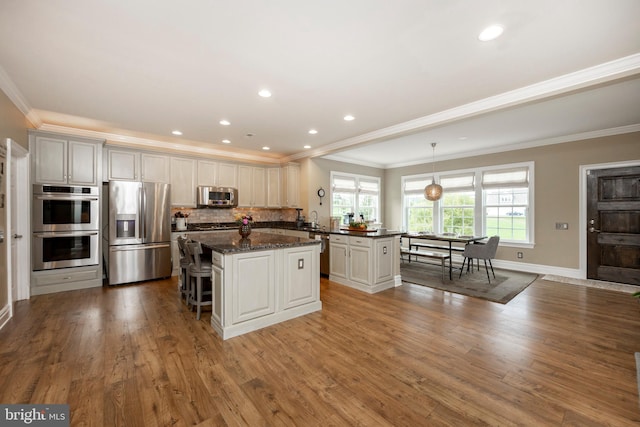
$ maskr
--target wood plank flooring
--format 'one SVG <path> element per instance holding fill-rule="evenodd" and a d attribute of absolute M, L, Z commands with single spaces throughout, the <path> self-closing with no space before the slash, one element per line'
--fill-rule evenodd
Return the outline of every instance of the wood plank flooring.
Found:
<path fill-rule="evenodd" d="M 15 318 L 0 331 L 0 403 L 69 403 L 72 426 L 281 426 L 419 426 L 428 425 L 623 426 L 640 425 L 640 414 L 634 353 L 640 350 L 640 304 L 628 294 L 539 280 L 505 305 L 408 284 L 372 296 L 322 279 L 322 311 L 222 342 L 209 325 L 210 315 L 206 310 L 199 322 L 178 298 L 176 278 L 128 286 L 110 287 L 38 296 L 15 305 Z"/>

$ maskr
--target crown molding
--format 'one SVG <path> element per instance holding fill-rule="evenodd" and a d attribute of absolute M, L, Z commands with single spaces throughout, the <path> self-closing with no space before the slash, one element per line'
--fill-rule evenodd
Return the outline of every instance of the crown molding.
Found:
<path fill-rule="evenodd" d="M 0 90 L 2 90 L 12 102 L 22 113 L 33 126 L 37 128 L 42 125 L 40 118 L 35 113 L 25 98 L 10 78 L 4 69 L 0 65 Z"/>
<path fill-rule="evenodd" d="M 640 124 L 631 125 L 586 132 L 538 140 L 535 140 L 495 147 L 471 151 L 466 151 L 461 154 L 438 157 L 438 161 L 450 160 L 498 153 L 558 144 L 583 140 L 612 136 L 629 133 L 640 132 Z M 423 159 L 418 161 L 393 164 L 382 166 L 383 169 L 388 169 L 412 166 L 429 163 Z M 330 159 L 330 156 L 325 157 Z"/>
<path fill-rule="evenodd" d="M 640 53 L 628 56 L 527 86 L 422 117 L 333 143 L 308 152 L 299 153 L 288 157 L 293 160 L 306 157 L 312 157 L 325 156 L 352 146 L 386 139 L 396 136 L 422 130 L 498 110 L 516 106 L 565 93 L 629 77 L 640 73 Z"/>
<path fill-rule="evenodd" d="M 125 136 L 113 133 L 95 131 L 64 126 L 48 124 L 43 124 L 37 130 L 91 138 L 104 140 L 107 145 L 119 146 L 123 147 L 132 148 L 147 149 L 157 151 L 187 152 L 193 155 L 198 154 L 214 157 L 222 157 L 240 161 L 245 161 L 266 164 L 281 164 L 281 159 L 262 156 L 256 154 L 242 153 L 186 144 L 153 139 L 130 136 Z"/>

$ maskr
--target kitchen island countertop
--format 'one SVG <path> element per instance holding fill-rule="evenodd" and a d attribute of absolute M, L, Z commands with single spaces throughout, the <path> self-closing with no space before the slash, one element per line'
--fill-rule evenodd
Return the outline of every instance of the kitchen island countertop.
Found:
<path fill-rule="evenodd" d="M 230 231 L 220 231 L 215 233 L 205 232 L 193 232 L 188 235 L 189 239 L 200 242 L 202 246 L 216 252 L 227 254 L 232 253 L 276 249 L 312 245 L 320 245 L 321 241 L 303 238 L 266 233 L 254 230 L 247 238 L 243 239 L 239 234 L 237 229 Z"/>

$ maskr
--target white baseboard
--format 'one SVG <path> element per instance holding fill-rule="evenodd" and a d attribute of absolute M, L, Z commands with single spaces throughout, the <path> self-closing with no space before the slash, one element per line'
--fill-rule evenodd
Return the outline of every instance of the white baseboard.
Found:
<path fill-rule="evenodd" d="M 0 310 L 0 330 L 2 329 L 11 318 L 11 308 L 9 304 L 5 306 Z"/>

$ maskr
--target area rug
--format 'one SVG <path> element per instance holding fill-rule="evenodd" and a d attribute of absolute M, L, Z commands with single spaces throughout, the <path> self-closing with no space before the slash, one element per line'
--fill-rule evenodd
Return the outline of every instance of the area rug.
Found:
<path fill-rule="evenodd" d="M 428 287 L 505 304 L 529 286 L 538 276 L 534 274 L 508 270 L 494 269 L 496 278 L 491 277 L 491 283 L 488 283 L 487 277 L 484 267 L 471 273 L 463 273 L 461 278 L 458 278 L 459 272 L 453 271 L 453 280 L 448 280 L 448 276 L 443 283 L 440 267 L 424 263 L 414 262 L 403 262 L 400 269 L 402 281 Z"/>

